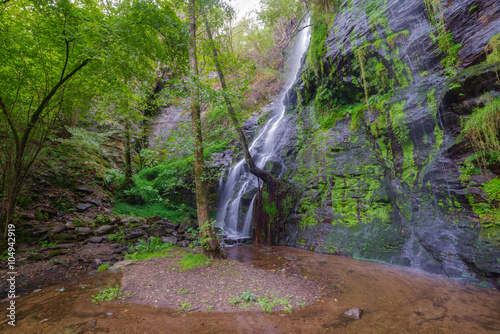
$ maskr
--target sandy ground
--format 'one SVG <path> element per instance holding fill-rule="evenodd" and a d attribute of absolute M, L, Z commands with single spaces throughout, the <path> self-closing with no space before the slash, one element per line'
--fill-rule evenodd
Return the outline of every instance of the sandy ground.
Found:
<path fill-rule="evenodd" d="M 250 264 L 236 261 L 231 259 L 220 261 L 212 261 L 208 267 L 200 267 L 184 272 L 178 262 L 188 250 L 178 248 L 171 256 L 164 258 L 157 258 L 145 261 L 139 261 L 123 270 L 122 290 L 133 294 L 124 301 L 155 306 L 176 308 L 181 312 L 188 312 L 197 310 L 206 311 L 222 311 L 226 312 L 244 310 L 262 310 L 267 307 L 268 311 L 279 311 L 297 309 L 320 301 L 325 292 L 324 287 L 317 284 L 285 269 L 275 270 L 268 270 L 257 268 Z M 247 298 L 240 298 L 246 292 Z"/>

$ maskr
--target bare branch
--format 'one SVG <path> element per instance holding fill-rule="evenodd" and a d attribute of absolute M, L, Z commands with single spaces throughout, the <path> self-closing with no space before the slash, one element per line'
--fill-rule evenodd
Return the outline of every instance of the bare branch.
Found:
<path fill-rule="evenodd" d="M 6 118 L 10 128 L 14 136 L 16 147 L 18 147 L 19 143 L 19 138 L 18 134 L 10 117 L 7 107 L 3 101 L 3 100 L 0 96 L 0 106 Z"/>

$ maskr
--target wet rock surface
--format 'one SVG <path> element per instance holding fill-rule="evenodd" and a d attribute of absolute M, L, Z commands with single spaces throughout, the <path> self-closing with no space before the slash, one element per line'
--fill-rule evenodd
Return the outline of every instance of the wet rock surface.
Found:
<path fill-rule="evenodd" d="M 476 283 L 486 280 L 493 287 L 500 276 L 500 248 L 481 238 L 481 227 L 469 201 L 471 194 L 477 202 L 488 202 L 479 185 L 498 175 L 494 166 L 467 186 L 460 180 L 462 163 L 475 152 L 459 138 L 464 121 L 481 103 L 480 96 L 486 93 L 497 97 L 500 91 L 497 75 L 499 64 L 483 64 L 486 57 L 484 49 L 491 38 L 500 32 L 500 6 L 494 1 L 454 1 L 443 8 L 445 29 L 452 34 L 454 43 L 461 45 L 458 55 L 458 66 L 452 74 L 443 67 L 443 59 L 448 56 L 430 37 L 437 30 L 431 23 L 423 0 L 389 0 L 386 5 L 375 8 L 368 2 L 356 1 L 350 6 L 346 3 L 336 17 L 326 42 L 321 75 L 317 76 L 311 68 L 306 66 L 288 97 L 293 106 L 287 107 L 298 129 L 288 137 L 293 148 L 285 161 L 289 172 L 284 176 L 305 187 L 303 196 L 296 213 L 288 218 L 285 244 L 326 253 L 343 254 L 411 267 Z M 374 101 L 357 116 L 350 110 L 327 128 L 321 128 L 312 102 L 320 91 L 328 91 L 345 105 L 356 106 L 365 99 L 358 50 L 364 48 L 368 96 L 390 96 L 381 109 Z M 370 71 L 376 64 L 382 72 Z M 387 81 L 392 79 L 393 87 L 388 89 Z M 302 107 L 292 110 L 297 103 Z"/>

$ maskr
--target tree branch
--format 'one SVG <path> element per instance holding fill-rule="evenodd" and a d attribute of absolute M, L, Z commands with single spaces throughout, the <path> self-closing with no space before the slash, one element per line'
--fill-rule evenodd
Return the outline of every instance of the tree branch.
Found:
<path fill-rule="evenodd" d="M 17 159 L 19 164 L 21 159 L 23 154 L 29 137 L 31 132 L 43 111 L 52 98 L 57 92 L 60 87 L 68 80 L 72 77 L 80 70 L 85 66 L 86 66 L 91 59 L 86 59 L 75 68 L 67 75 L 58 82 L 44 98 L 40 104 L 31 117 L 31 118 L 24 133 L 19 148 L 18 146 Z"/>
<path fill-rule="evenodd" d="M 3 101 L 1 97 L 0 98 L 0 106 L 6 118 L 10 128 L 14 136 L 16 147 L 18 147 L 19 143 L 19 138 L 18 134 L 10 117 L 8 113 L 7 107 Z"/>
<path fill-rule="evenodd" d="M 235 112 L 231 102 L 227 94 L 227 87 L 224 75 L 217 53 L 210 28 L 208 22 L 205 12 L 203 12 L 204 23 L 209 40 L 210 46 L 212 50 L 212 56 L 219 78 L 222 87 L 223 97 L 225 102 L 234 127 L 238 134 L 243 150 L 244 156 L 250 172 L 267 183 L 273 183 L 275 178 L 267 171 L 256 166 L 256 165 L 249 151 L 248 145 L 243 131 L 240 126 Z"/>
<path fill-rule="evenodd" d="M 61 81 L 64 77 L 64 74 L 68 63 L 69 57 L 69 42 L 66 35 L 66 18 L 65 21 L 63 31 L 64 40 L 66 45 L 66 56 L 65 63 L 62 70 L 60 79 Z"/>

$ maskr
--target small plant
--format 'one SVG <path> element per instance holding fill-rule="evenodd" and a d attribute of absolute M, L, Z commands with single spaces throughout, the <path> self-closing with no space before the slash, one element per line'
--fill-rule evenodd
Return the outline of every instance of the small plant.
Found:
<path fill-rule="evenodd" d="M 188 294 L 192 292 L 184 288 L 180 288 L 182 289 L 179 289 L 177 293 L 180 294 Z"/>
<path fill-rule="evenodd" d="M 47 240 L 45 240 L 38 243 L 42 248 L 44 248 L 52 247 L 58 244 L 51 242 Z"/>
<path fill-rule="evenodd" d="M 239 304 L 242 301 L 240 297 L 239 296 L 233 297 L 231 295 L 229 302 L 230 304 L 235 305 Z"/>
<path fill-rule="evenodd" d="M 267 313 L 271 313 L 273 311 L 273 307 L 277 304 L 271 298 L 266 295 L 264 298 L 260 297 L 258 298 L 258 302 L 261 307 L 262 310 Z"/>
<path fill-rule="evenodd" d="M 9 256 L 8 249 L 6 249 L 0 253 L 0 259 L 8 259 Z"/>
<path fill-rule="evenodd" d="M 180 302 L 180 308 L 178 312 L 179 313 L 184 312 L 188 312 L 191 308 L 191 303 L 189 302 Z"/>
<path fill-rule="evenodd" d="M 205 310 L 207 312 L 211 312 L 213 310 L 214 306 L 212 305 L 208 306 Z"/>
<path fill-rule="evenodd" d="M 179 262 L 182 266 L 182 271 L 185 271 L 193 269 L 201 266 L 206 267 L 210 265 L 210 259 L 203 254 L 197 254 L 187 253 Z"/>
<path fill-rule="evenodd" d="M 249 292 L 251 291 L 249 290 L 248 290 L 242 294 L 241 297 L 242 300 L 248 303 L 257 301 L 254 294 Z"/>
<path fill-rule="evenodd" d="M 129 251 L 130 253 L 125 256 L 125 260 L 142 260 L 149 259 L 154 257 L 158 257 L 165 256 L 169 253 L 172 247 L 171 243 L 164 243 L 160 237 L 152 237 L 147 241 L 139 239 L 140 244 L 136 246 L 132 246 Z"/>
<path fill-rule="evenodd" d="M 125 231 L 123 227 L 119 230 L 118 234 L 109 234 L 107 235 L 107 239 L 112 242 L 122 243 L 124 239 L 125 233 Z"/>
<path fill-rule="evenodd" d="M 92 303 L 96 304 L 96 305 L 101 301 L 110 301 L 116 299 L 123 299 L 132 295 L 128 292 L 123 292 L 119 286 L 118 284 L 114 287 L 110 287 L 105 289 L 101 291 L 97 294 L 92 296 Z"/>
<path fill-rule="evenodd" d="M 98 272 L 102 272 L 108 270 L 108 269 L 110 266 L 110 264 L 106 264 L 108 263 L 104 264 L 103 264 L 98 267 Z"/>

